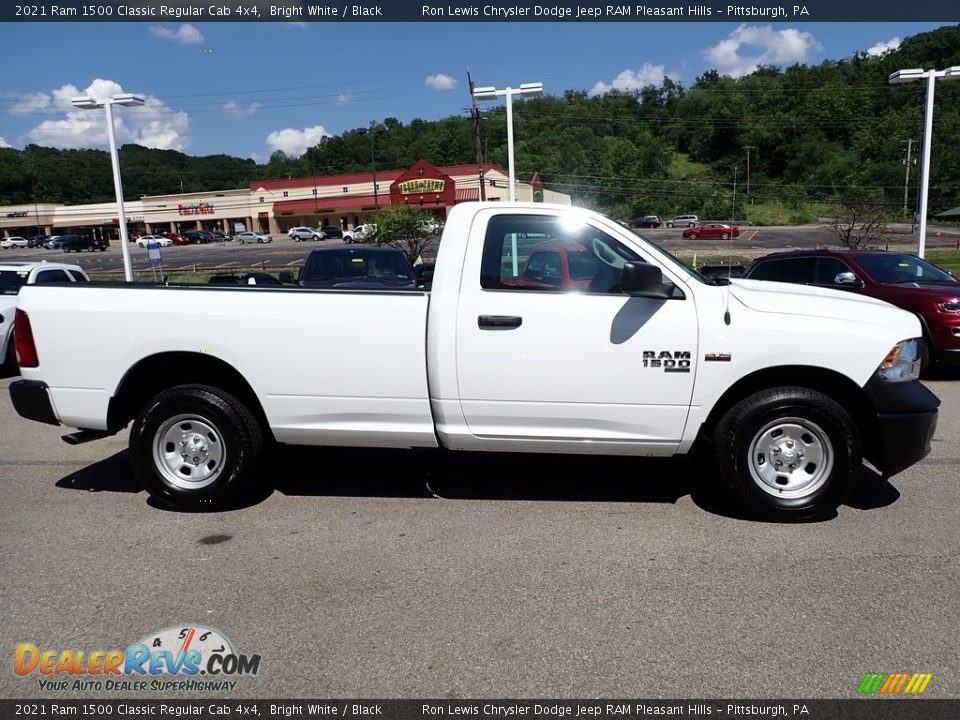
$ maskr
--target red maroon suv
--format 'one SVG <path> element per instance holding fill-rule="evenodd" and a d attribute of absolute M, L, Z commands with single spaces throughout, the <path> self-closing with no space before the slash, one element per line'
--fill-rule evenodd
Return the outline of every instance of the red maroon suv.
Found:
<path fill-rule="evenodd" d="M 747 279 L 800 283 L 855 292 L 885 301 L 913 313 L 920 319 L 923 330 L 922 366 L 926 367 L 931 361 L 960 362 L 960 284 L 955 277 L 932 264 L 909 254 L 879 251 L 856 251 L 842 252 L 822 250 L 776 253 L 755 260 L 743 277 Z"/>

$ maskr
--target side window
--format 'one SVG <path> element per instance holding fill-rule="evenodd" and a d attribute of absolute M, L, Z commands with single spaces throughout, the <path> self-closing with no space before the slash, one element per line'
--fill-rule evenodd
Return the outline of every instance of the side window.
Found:
<path fill-rule="evenodd" d="M 750 274 L 750 279 L 759 280 L 775 281 L 779 279 L 779 263 L 772 261 L 760 263 Z"/>
<path fill-rule="evenodd" d="M 818 261 L 814 283 L 824 285 L 834 285 L 837 274 L 853 271 L 844 262 L 836 258 L 819 258 Z"/>
<path fill-rule="evenodd" d="M 778 281 L 791 283 L 806 284 L 814 282 L 814 278 L 816 262 L 817 258 L 799 258 L 782 261 Z"/>
<path fill-rule="evenodd" d="M 619 293 L 622 269 L 626 262 L 642 259 L 634 251 L 603 232 L 587 224 L 570 225 L 569 220 L 553 216 L 508 214 L 495 216 L 488 223 L 483 252 L 480 283 L 483 289 L 503 289 L 521 291 L 577 291 L 593 293 Z"/>
<path fill-rule="evenodd" d="M 71 280 L 70 276 L 65 271 L 58 269 L 52 270 L 45 270 L 38 273 L 36 277 L 35 284 L 39 284 L 57 282 L 70 282 Z"/>
<path fill-rule="evenodd" d="M 72 271 L 68 274 L 70 274 L 74 282 L 78 282 L 82 283 L 89 282 L 89 279 L 83 274 L 76 271 Z"/>

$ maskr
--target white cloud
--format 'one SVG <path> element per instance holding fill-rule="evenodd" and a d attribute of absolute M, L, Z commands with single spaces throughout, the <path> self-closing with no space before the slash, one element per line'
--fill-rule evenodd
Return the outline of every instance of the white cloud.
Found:
<path fill-rule="evenodd" d="M 288 26 L 296 27 L 302 29 L 307 29 L 307 23 L 303 21 L 287 21 L 284 23 Z"/>
<path fill-rule="evenodd" d="M 821 45 L 810 32 L 803 32 L 792 28 L 776 30 L 771 26 L 749 26 L 743 23 L 725 39 L 703 51 L 703 55 L 720 73 L 736 77 L 740 77 L 749 74 L 762 65 L 789 65 L 807 60 L 811 53 L 823 49 Z"/>
<path fill-rule="evenodd" d="M 435 90 L 450 90 L 456 87 L 457 83 L 456 79 L 442 73 L 437 73 L 437 74 L 426 76 L 425 85 Z"/>
<path fill-rule="evenodd" d="M 2 136 L 0 136 L 0 148 L 11 148 L 12 146 L 8 144 Z"/>
<path fill-rule="evenodd" d="M 865 51 L 868 56 L 880 56 L 898 48 L 901 43 L 901 38 L 896 36 L 885 42 L 879 42 L 869 48 Z"/>
<path fill-rule="evenodd" d="M 69 83 L 49 93 L 49 105 L 64 110 L 64 116 L 60 119 L 43 121 L 27 133 L 29 141 L 40 145 L 71 149 L 108 147 L 105 113 L 101 111 L 74 109 L 69 100 L 77 96 L 86 95 L 102 101 L 125 91 L 115 81 L 97 78 L 84 91 Z M 134 143 L 150 148 L 184 150 L 189 143 L 189 118 L 186 113 L 174 111 L 155 96 L 146 95 L 144 107 L 116 109 L 115 116 L 116 139 L 119 144 Z"/>
<path fill-rule="evenodd" d="M 664 65 L 655 65 L 645 62 L 639 70 L 624 69 L 609 85 L 599 80 L 589 92 L 590 95 L 599 95 L 608 93 L 612 90 L 629 91 L 639 90 L 647 86 L 661 86 L 666 76 Z"/>
<path fill-rule="evenodd" d="M 354 97 L 351 95 L 344 93 L 342 93 L 337 96 L 337 102 L 341 104 L 349 103 L 353 101 Z"/>
<path fill-rule="evenodd" d="M 245 107 L 233 101 L 229 101 L 222 106 L 223 111 L 236 117 L 242 117 L 254 114 L 258 110 L 262 107 L 262 104 L 258 102 L 252 102 L 247 106 Z"/>
<path fill-rule="evenodd" d="M 150 26 L 149 30 L 155 36 L 162 39 L 174 41 L 184 45 L 191 44 L 198 44 L 204 42 L 204 36 L 196 27 L 188 23 L 181 23 L 175 30 L 167 26 Z"/>
<path fill-rule="evenodd" d="M 330 135 L 323 126 L 317 125 L 301 130 L 289 128 L 271 132 L 266 138 L 266 142 L 272 151 L 280 150 L 292 157 L 298 157 L 304 153 L 306 149 L 319 143 L 323 137 Z"/>
<path fill-rule="evenodd" d="M 20 96 L 12 105 L 9 114 L 14 115 L 24 115 L 43 110 L 49 107 L 50 103 L 50 97 L 45 93 L 37 92 Z"/>

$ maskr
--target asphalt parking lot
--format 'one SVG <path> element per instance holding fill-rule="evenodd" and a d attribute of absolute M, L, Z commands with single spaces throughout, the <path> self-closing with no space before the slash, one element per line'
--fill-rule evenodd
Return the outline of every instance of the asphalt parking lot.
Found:
<path fill-rule="evenodd" d="M 960 565 L 956 545 L 960 523 L 960 373 L 942 374 L 928 383 L 944 402 L 932 455 L 921 464 L 887 481 L 865 469 L 857 492 L 834 518 L 814 524 L 782 525 L 741 520 L 691 486 L 704 470 L 684 462 L 559 457 L 450 456 L 393 451 L 290 449 L 276 455 L 269 470 L 277 489 L 256 504 L 224 514 L 178 514 L 155 508 L 133 482 L 125 460 L 126 434 L 73 448 L 59 441 L 62 430 L 17 418 L 5 391 L 11 379 L 0 380 L 0 646 L 7 655 L 0 677 L 3 698 L 152 697 L 158 693 L 66 692 L 40 690 L 36 674 L 21 678 L 12 671 L 12 649 L 21 642 L 47 649 L 121 649 L 157 630 L 189 624 L 221 629 L 241 653 L 262 655 L 259 675 L 239 680 L 232 697 L 479 698 L 622 697 L 649 698 L 736 697 L 850 698 L 866 672 L 933 672 L 926 696 L 960 698 Z"/>

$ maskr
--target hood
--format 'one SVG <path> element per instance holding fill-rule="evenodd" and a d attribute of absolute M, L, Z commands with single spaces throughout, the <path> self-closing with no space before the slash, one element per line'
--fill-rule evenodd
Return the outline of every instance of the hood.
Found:
<path fill-rule="evenodd" d="M 798 284 L 733 278 L 730 287 L 731 293 L 744 305 L 756 311 L 801 316 L 845 319 L 893 328 L 904 322 L 912 328 L 913 315 L 881 300 L 848 292 Z"/>
<path fill-rule="evenodd" d="M 960 297 L 960 283 L 945 283 L 907 283 L 885 284 L 882 287 L 887 290 L 907 292 L 911 294 L 918 294 L 938 297 L 943 296 Z"/>

